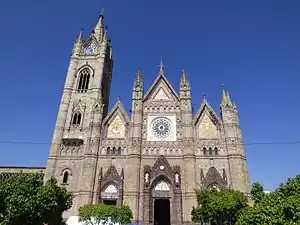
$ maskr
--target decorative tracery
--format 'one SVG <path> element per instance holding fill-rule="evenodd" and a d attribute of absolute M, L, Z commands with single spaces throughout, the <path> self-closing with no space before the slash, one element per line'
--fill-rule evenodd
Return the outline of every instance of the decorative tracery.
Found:
<path fill-rule="evenodd" d="M 151 127 L 152 132 L 156 137 L 161 138 L 165 138 L 169 136 L 171 132 L 171 123 L 167 118 L 163 117 L 158 117 L 160 118 L 157 118 L 152 122 Z"/>
<path fill-rule="evenodd" d="M 76 125 L 74 126 L 78 125 L 76 126 L 80 125 L 82 116 L 80 112 L 78 111 L 74 113 L 72 120 L 72 125 Z"/>
<path fill-rule="evenodd" d="M 86 92 L 88 90 L 90 78 L 90 70 L 89 68 L 85 68 L 81 70 L 79 76 L 79 80 L 77 90 L 78 88 L 78 92 Z"/>

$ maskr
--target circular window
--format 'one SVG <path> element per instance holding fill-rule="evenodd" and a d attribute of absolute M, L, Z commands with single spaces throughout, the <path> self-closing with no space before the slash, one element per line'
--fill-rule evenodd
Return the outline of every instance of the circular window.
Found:
<path fill-rule="evenodd" d="M 171 133 L 171 124 L 170 120 L 164 117 L 160 117 L 153 120 L 151 126 L 151 130 L 154 135 L 159 138 L 164 138 L 168 137 Z"/>

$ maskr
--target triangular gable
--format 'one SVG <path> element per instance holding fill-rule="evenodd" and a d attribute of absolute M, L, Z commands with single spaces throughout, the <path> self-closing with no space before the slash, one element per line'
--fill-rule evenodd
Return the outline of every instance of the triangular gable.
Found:
<path fill-rule="evenodd" d="M 172 185 L 174 174 L 174 173 L 170 165 L 165 157 L 166 156 L 160 155 L 157 159 L 152 168 L 150 176 L 152 184 L 157 179 L 159 175 L 163 174 L 164 175 L 168 178 Z"/>
<path fill-rule="evenodd" d="M 120 183 L 122 180 L 122 178 L 115 167 L 114 166 L 110 166 L 107 170 L 105 174 L 101 180 L 101 187 L 102 185 L 101 189 L 102 189 L 107 186 L 108 183 L 115 183 L 120 184 Z M 101 169 L 102 171 L 102 168 Z"/>
<path fill-rule="evenodd" d="M 221 121 L 220 118 L 219 118 L 214 110 L 211 106 L 207 101 L 206 99 L 203 99 L 197 112 L 193 120 L 194 126 L 195 126 L 199 123 L 200 119 L 202 119 L 205 115 L 203 114 L 205 114 L 210 118 L 214 125 L 218 127 L 218 129 L 221 125 Z"/>
<path fill-rule="evenodd" d="M 126 111 L 123 106 L 120 100 L 118 100 L 116 104 L 114 106 L 110 111 L 104 120 L 103 123 L 104 126 L 107 127 L 107 138 L 125 138 L 126 136 L 126 131 L 128 127 L 129 119 L 129 118 Z"/>
<path fill-rule="evenodd" d="M 210 167 L 208 171 L 205 178 L 204 177 L 203 184 L 206 188 L 207 187 L 215 186 L 223 188 L 226 187 L 227 183 L 221 176 L 220 174 L 215 167 Z"/>
<path fill-rule="evenodd" d="M 94 51 L 93 54 L 97 53 L 98 51 L 98 42 L 94 35 L 92 33 L 88 38 L 88 39 L 84 41 L 82 50 L 82 54 L 90 54 L 92 53 L 88 53 L 89 47 L 90 47 L 95 50 Z"/>
<path fill-rule="evenodd" d="M 196 133 L 198 138 L 209 139 L 216 139 L 220 138 L 220 128 L 221 122 L 220 120 L 217 116 L 215 112 L 206 100 L 204 99 L 201 104 L 199 109 L 195 116 L 194 121 L 194 125 L 196 128 Z"/>
<path fill-rule="evenodd" d="M 156 79 L 153 83 L 148 92 L 146 93 L 144 97 L 144 101 L 146 101 L 150 99 L 155 100 L 164 100 L 171 101 L 175 100 L 179 101 L 179 98 L 177 94 L 173 88 L 164 75 L 162 73 L 158 75 Z"/>

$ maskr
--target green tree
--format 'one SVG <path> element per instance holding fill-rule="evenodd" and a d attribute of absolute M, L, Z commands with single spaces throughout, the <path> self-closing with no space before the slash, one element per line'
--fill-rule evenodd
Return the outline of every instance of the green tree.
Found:
<path fill-rule="evenodd" d="M 17 174 L 4 181 L 0 182 L 0 223 L 4 225 L 40 225 L 44 222 L 53 225 L 61 224 L 63 211 L 64 211 L 70 208 L 72 203 L 72 195 L 63 188 L 57 186 L 55 179 L 50 179 L 44 184 L 40 174 Z"/>
<path fill-rule="evenodd" d="M 275 191 L 263 197 L 260 202 L 255 203 L 252 207 L 248 207 L 241 213 L 236 225 L 274 225 L 285 225 L 300 224 L 300 175 L 297 175 L 296 177 L 288 179 L 286 183 L 282 183 Z"/>
<path fill-rule="evenodd" d="M 131 220 L 133 217 L 131 209 L 127 206 L 125 205 L 119 206 L 100 204 L 88 204 L 90 205 L 85 205 L 79 208 L 79 221 L 85 222 L 88 225 L 95 225 L 95 224 L 99 225 L 103 222 L 105 223 L 109 221 L 113 223 L 127 224 L 131 222 Z"/>
<path fill-rule="evenodd" d="M 245 196 L 241 192 L 233 190 L 227 189 L 222 189 L 218 190 L 214 189 L 201 189 L 197 191 L 197 206 L 192 208 L 192 221 L 198 223 L 205 223 L 210 222 L 213 224 L 226 224 L 231 225 L 235 224 L 241 210 L 247 206 L 247 200 Z"/>
<path fill-rule="evenodd" d="M 252 185 L 251 193 L 252 199 L 254 202 L 255 203 L 259 203 L 261 201 L 265 194 L 264 191 L 263 185 L 258 182 L 254 182 Z"/>

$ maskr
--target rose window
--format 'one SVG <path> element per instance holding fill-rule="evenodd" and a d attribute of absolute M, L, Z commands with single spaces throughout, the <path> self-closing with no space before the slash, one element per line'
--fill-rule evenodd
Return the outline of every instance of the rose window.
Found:
<path fill-rule="evenodd" d="M 159 138 L 165 138 L 169 136 L 171 132 L 171 121 L 170 123 L 169 119 L 162 117 L 158 118 L 157 118 L 152 122 L 151 126 L 151 130 L 154 135 Z"/>

